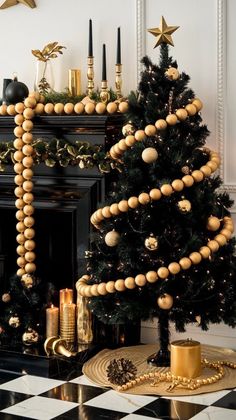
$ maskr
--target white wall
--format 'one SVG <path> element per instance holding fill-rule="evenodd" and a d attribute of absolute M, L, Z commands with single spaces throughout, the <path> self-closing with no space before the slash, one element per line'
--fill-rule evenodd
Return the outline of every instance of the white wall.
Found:
<path fill-rule="evenodd" d="M 67 74 L 69 68 L 82 68 L 83 91 L 86 87 L 86 63 L 88 40 L 88 20 L 93 19 L 93 28 L 95 67 L 95 85 L 97 86 L 101 78 L 101 50 L 103 42 L 107 44 L 108 77 L 110 86 L 114 86 L 114 68 L 116 53 L 116 27 L 121 26 L 123 73 L 123 90 L 125 94 L 137 87 L 137 70 L 141 69 L 138 61 L 146 52 L 156 63 L 158 59 L 158 48 L 153 49 L 155 39 L 145 29 L 159 26 L 161 14 L 165 17 L 167 24 L 181 26 L 173 35 L 175 47 L 171 49 L 171 53 L 178 63 L 179 69 L 188 73 L 191 77 L 190 86 L 204 103 L 202 114 L 204 121 L 211 132 L 208 142 L 212 147 L 220 151 L 223 162 L 220 173 L 224 181 L 224 186 L 236 200 L 236 167 L 235 163 L 236 151 L 235 99 L 236 83 L 234 72 L 236 62 L 234 34 L 235 30 L 234 18 L 236 14 L 236 0 L 143 0 L 91 0 L 87 3 L 83 0 L 36 0 L 37 9 L 29 9 L 22 4 L 0 11 L 1 44 L 0 49 L 0 94 L 1 92 L 2 78 L 11 76 L 14 71 L 18 72 L 19 79 L 27 84 L 32 90 L 35 71 L 35 59 L 31 53 L 31 49 L 40 49 L 49 42 L 56 41 L 67 47 L 63 55 L 54 61 L 56 90 L 63 90 L 68 84 Z M 236 331 L 223 325 L 213 326 L 205 334 L 194 325 L 188 327 L 187 335 L 205 342 L 236 348 Z M 156 327 L 150 323 L 143 323 L 143 341 L 154 341 L 156 336 Z M 176 338 L 176 334 L 172 328 L 172 339 Z M 236 206 L 232 209 L 234 218 L 236 214 Z"/>

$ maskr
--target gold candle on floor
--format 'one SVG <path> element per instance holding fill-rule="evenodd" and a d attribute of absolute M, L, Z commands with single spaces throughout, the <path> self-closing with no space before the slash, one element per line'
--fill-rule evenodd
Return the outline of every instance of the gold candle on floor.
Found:
<path fill-rule="evenodd" d="M 65 303 L 69 303 L 73 302 L 73 290 L 71 289 L 65 288 L 67 289 L 61 289 L 60 291 L 60 295 L 59 299 L 60 303 L 60 306 Z"/>
<path fill-rule="evenodd" d="M 54 305 L 51 305 L 51 307 L 46 309 L 46 338 L 54 336 L 58 337 L 58 327 L 59 313 L 59 309 L 58 307 L 54 307 Z"/>
<path fill-rule="evenodd" d="M 81 71 L 78 69 L 69 69 L 69 89 L 70 95 L 75 96 L 77 96 L 81 94 Z"/>
<path fill-rule="evenodd" d="M 171 372 L 173 375 L 186 377 L 189 378 L 195 378 L 201 374 L 201 347 L 199 342 L 188 339 L 178 340 L 171 343 Z"/>
<path fill-rule="evenodd" d="M 63 303 L 60 307 L 60 337 L 66 341 L 71 343 L 74 342 L 75 338 L 75 311 L 76 305 L 73 303 Z"/>

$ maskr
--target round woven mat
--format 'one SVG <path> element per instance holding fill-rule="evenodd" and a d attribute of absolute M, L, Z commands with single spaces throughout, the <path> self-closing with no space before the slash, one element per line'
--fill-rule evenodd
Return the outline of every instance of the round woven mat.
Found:
<path fill-rule="evenodd" d="M 127 358 L 131 360 L 137 368 L 137 376 L 156 370 L 157 368 L 148 365 L 146 361 L 148 356 L 158 351 L 157 345 L 149 345 L 142 345 L 129 347 L 125 347 L 113 350 L 106 349 L 101 351 L 95 356 L 84 364 L 83 368 L 83 372 L 87 377 L 90 380 L 103 387 L 111 387 L 116 390 L 117 386 L 110 383 L 107 378 L 106 369 L 112 359 Z M 151 381 L 147 381 L 128 390 L 127 392 L 131 394 L 143 394 L 169 396 L 175 395 L 179 396 L 184 395 L 194 395 L 208 392 L 212 392 L 236 387 L 236 369 L 232 369 L 224 366 L 225 372 L 225 376 L 217 382 L 212 384 L 202 386 L 194 391 L 176 387 L 172 392 L 166 391 L 170 383 L 165 382 L 161 382 L 156 386 L 151 386 Z M 225 360 L 236 363 L 236 351 L 230 349 L 205 345 L 201 345 L 202 358 L 206 358 L 210 361 Z M 212 369 L 208 369 L 204 368 L 199 379 L 213 375 L 217 372 Z M 161 372 L 166 372 L 170 368 L 161 368 Z"/>

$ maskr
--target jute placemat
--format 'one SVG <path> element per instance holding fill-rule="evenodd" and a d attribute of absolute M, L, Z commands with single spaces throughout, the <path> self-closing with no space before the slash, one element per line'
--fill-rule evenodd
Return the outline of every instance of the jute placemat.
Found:
<path fill-rule="evenodd" d="M 137 376 L 154 371 L 158 368 L 149 366 L 146 361 L 148 356 L 158 351 L 157 345 L 150 344 L 144 345 L 125 347 L 113 350 L 106 349 L 101 351 L 95 356 L 84 364 L 83 368 L 83 372 L 87 377 L 90 380 L 103 387 L 110 387 L 116 390 L 117 386 L 110 383 L 107 378 L 106 370 L 111 360 L 115 359 L 126 358 L 131 360 L 137 368 Z M 149 384 L 152 382 L 145 382 L 130 389 L 127 392 L 131 394 L 143 394 L 169 396 L 193 395 L 210 392 L 218 391 L 224 389 L 236 388 L 236 369 L 232 369 L 224 366 L 225 372 L 225 376 L 217 382 L 212 384 L 202 386 L 195 390 L 182 389 L 177 387 L 172 392 L 166 391 L 169 383 L 165 382 L 161 382 L 156 386 L 154 387 Z M 225 360 L 236 363 L 236 351 L 226 348 L 217 347 L 206 345 L 202 345 L 201 348 L 202 357 L 206 358 L 210 361 Z M 197 377 L 200 379 L 213 375 L 215 371 L 211 369 L 204 368 L 201 376 Z M 169 370 L 169 368 L 161 368 L 164 373 Z"/>

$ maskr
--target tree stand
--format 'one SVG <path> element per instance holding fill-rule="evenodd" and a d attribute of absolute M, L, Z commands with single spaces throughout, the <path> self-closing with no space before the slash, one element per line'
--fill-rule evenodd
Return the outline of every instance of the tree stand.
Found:
<path fill-rule="evenodd" d="M 164 310 L 162 310 L 159 316 L 158 323 L 158 331 L 160 346 L 160 350 L 156 353 L 149 356 L 147 360 L 148 364 L 151 364 L 156 366 L 165 367 L 170 366 L 170 351 L 168 350 L 169 340 L 169 325 L 168 312 Z"/>

